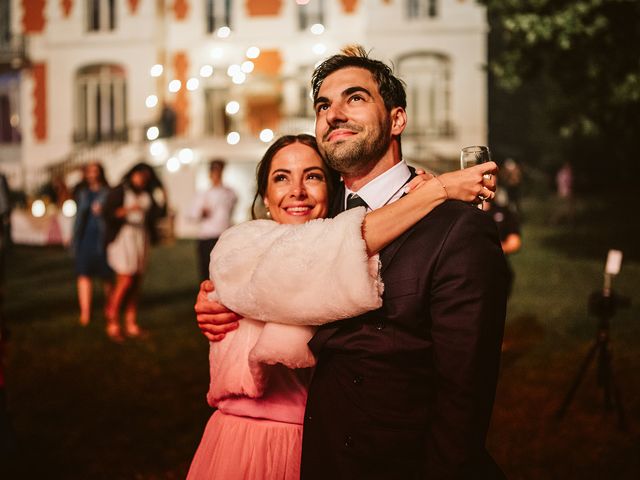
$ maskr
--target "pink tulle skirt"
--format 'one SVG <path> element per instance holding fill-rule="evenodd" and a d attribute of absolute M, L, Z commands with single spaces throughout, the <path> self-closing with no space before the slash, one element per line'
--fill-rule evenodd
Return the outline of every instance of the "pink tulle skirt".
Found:
<path fill-rule="evenodd" d="M 302 425 L 229 415 L 216 410 L 207 424 L 200 444 L 193 459 L 187 478 L 189 480 L 298 480 L 300 476 L 300 464 L 302 440 Z"/>

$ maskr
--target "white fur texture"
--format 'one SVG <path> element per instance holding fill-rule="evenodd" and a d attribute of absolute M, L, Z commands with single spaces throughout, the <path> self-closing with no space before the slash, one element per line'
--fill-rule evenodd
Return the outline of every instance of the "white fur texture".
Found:
<path fill-rule="evenodd" d="M 227 395 L 261 396 L 268 378 L 268 365 L 280 363 L 291 368 L 302 368 L 314 365 L 315 360 L 307 345 L 315 330 L 312 326 L 355 316 L 380 307 L 383 287 L 379 274 L 378 256 L 368 258 L 361 232 L 365 209 L 357 208 L 345 212 L 333 219 L 316 220 L 300 225 L 284 225 L 265 220 L 247 222 L 227 230 L 218 241 L 211 255 L 210 274 L 215 286 L 215 296 L 224 305 L 243 316 L 239 329 L 228 334 L 223 341 L 210 344 L 211 383 L 208 398 L 212 406 Z"/>

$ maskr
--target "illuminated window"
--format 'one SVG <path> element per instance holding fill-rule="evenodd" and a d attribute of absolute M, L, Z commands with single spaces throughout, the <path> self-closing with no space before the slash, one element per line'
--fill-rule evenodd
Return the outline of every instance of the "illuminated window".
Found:
<path fill-rule="evenodd" d="M 111 31 L 115 29 L 116 17 L 116 0 L 86 0 L 87 10 L 87 30 L 90 32 Z"/>
<path fill-rule="evenodd" d="M 407 100 L 407 108 L 411 119 L 405 131 L 407 135 L 419 138 L 440 138 L 452 136 L 450 104 L 450 60 L 446 55 L 425 52 L 405 56 L 399 59 L 398 66 L 399 76 L 406 82 Z"/>
<path fill-rule="evenodd" d="M 433 18 L 438 16 L 438 0 L 406 0 L 408 18 L 412 19 L 423 18 Z"/>
<path fill-rule="evenodd" d="M 296 79 L 298 94 L 298 106 L 297 117 L 315 118 L 315 114 L 311 97 L 311 88 L 309 79 L 311 78 L 313 70 L 313 65 L 303 66 L 299 67 Z"/>
<path fill-rule="evenodd" d="M 299 21 L 299 30 L 305 30 L 316 24 L 324 24 L 324 0 L 311 0 L 305 5 L 297 5 Z"/>
<path fill-rule="evenodd" d="M 230 100 L 230 95 L 229 88 L 224 86 L 212 87 L 204 89 L 205 99 L 205 132 L 209 135 L 220 137 L 226 136 L 235 126 L 235 118 L 238 114 L 228 114 L 225 109 Z"/>
<path fill-rule="evenodd" d="M 76 76 L 75 89 L 76 93 L 75 116 L 75 131 L 74 138 L 76 142 L 84 142 L 95 143 L 109 141 L 127 141 L 126 82 L 126 76 L 123 68 L 116 65 L 92 65 L 80 69 Z"/>
<path fill-rule="evenodd" d="M 225 26 L 227 27 L 231 27 L 231 0 L 205 0 L 206 4 L 206 23 L 207 33 L 215 33 L 220 28 Z"/>

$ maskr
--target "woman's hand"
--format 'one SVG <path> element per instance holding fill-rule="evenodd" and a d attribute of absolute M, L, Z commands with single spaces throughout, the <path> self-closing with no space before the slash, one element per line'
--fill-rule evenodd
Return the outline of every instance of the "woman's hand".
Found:
<path fill-rule="evenodd" d="M 496 163 L 491 161 L 468 168 L 442 174 L 432 180 L 440 183 L 445 190 L 448 198 L 477 203 L 483 200 L 491 201 L 495 197 L 496 183 L 496 175 L 498 171 L 498 167 Z"/>
<path fill-rule="evenodd" d="M 435 177 L 432 173 L 429 173 L 422 169 L 416 169 L 416 176 L 406 185 L 405 189 L 405 193 L 411 192 L 422 186 Z"/>

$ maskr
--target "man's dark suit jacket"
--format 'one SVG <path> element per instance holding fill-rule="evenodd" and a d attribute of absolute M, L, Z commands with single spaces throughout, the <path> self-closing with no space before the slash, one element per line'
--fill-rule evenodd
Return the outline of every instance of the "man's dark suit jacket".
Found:
<path fill-rule="evenodd" d="M 490 216 L 466 203 L 446 201 L 381 252 L 381 271 L 384 284 L 383 306 L 378 310 L 321 328 L 309 344 L 319 360 L 309 392 L 303 435 L 302 479 L 377 479 L 504 478 L 484 447 L 495 394 L 506 309 L 506 267 L 495 225 Z M 342 210 L 343 192 L 337 192 L 333 213 Z"/>

